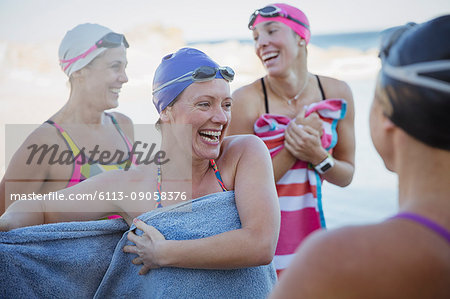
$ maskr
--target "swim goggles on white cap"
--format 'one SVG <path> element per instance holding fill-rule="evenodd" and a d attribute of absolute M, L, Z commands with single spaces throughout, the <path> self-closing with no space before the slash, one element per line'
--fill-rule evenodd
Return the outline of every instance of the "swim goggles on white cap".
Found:
<path fill-rule="evenodd" d="M 126 48 L 130 47 L 124 35 L 113 32 L 110 32 L 104 36 L 85 52 L 82 54 L 73 58 L 66 60 L 60 60 L 61 65 L 67 63 L 67 64 L 63 69 L 64 71 L 74 63 L 80 59 L 84 58 L 88 55 L 95 50 L 99 48 L 114 48 L 118 47 L 123 44 Z"/>
<path fill-rule="evenodd" d="M 218 71 L 219 71 L 223 78 L 229 82 L 231 82 L 234 78 L 235 72 L 229 67 L 219 67 L 205 66 L 201 66 L 194 70 L 180 76 L 161 85 L 152 92 L 152 95 L 164 88 L 172 84 L 186 81 L 191 80 L 194 82 L 202 82 L 211 80 L 215 78 Z"/>

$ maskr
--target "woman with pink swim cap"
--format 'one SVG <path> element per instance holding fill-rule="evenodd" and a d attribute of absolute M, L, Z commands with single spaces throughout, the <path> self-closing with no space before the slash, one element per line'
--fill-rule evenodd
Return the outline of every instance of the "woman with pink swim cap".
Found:
<path fill-rule="evenodd" d="M 267 71 L 266 75 L 250 84 L 240 88 L 233 93 L 232 121 L 230 127 L 229 134 L 255 134 L 265 142 L 271 154 L 281 211 L 281 222 L 280 235 L 274 260 L 278 275 L 289 265 L 296 249 L 307 235 L 318 229 L 326 227 L 322 207 L 321 191 L 322 181 L 344 187 L 351 183 L 354 171 L 355 140 L 354 133 L 354 110 L 353 97 L 349 86 L 343 81 L 310 73 L 307 67 L 307 46 L 311 37 L 309 20 L 302 11 L 290 5 L 278 3 L 257 10 L 250 16 L 249 29 L 252 31 L 256 54 Z"/>

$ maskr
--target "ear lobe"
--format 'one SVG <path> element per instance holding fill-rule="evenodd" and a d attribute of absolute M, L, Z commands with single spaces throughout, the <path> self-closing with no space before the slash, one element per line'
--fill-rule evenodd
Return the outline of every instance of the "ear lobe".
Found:
<path fill-rule="evenodd" d="M 398 127 L 387 117 L 388 116 L 383 115 L 383 128 L 387 130 L 392 130 Z"/>
<path fill-rule="evenodd" d="M 304 46 L 305 44 L 305 42 L 302 38 L 299 43 L 300 46 Z"/>
<path fill-rule="evenodd" d="M 169 111 L 171 107 L 165 107 L 167 108 L 163 110 L 160 115 L 160 119 L 164 122 L 168 122 L 170 121 L 170 117 L 169 115 L 170 111 Z"/>

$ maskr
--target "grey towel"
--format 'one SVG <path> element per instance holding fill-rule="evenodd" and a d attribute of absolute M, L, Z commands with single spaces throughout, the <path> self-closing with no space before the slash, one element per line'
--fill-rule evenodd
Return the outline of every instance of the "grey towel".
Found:
<path fill-rule="evenodd" d="M 172 268 L 153 269 L 146 275 L 138 275 L 140 267 L 132 264 L 132 260 L 136 255 L 122 252 L 122 248 L 130 243 L 123 232 L 127 225 L 120 220 L 74 223 L 63 223 L 26 228 L 0 234 L 0 261 L 2 268 L 0 275 L 2 297 L 47 297 L 122 298 L 265 298 L 271 290 L 276 280 L 276 275 L 273 265 L 230 270 L 207 270 Z M 211 194 L 179 205 L 154 210 L 139 216 L 141 220 L 155 227 L 168 239 L 176 240 L 195 239 L 211 236 L 241 227 L 234 199 L 234 191 Z M 47 235 L 64 235 L 63 228 L 68 235 L 77 237 L 55 237 L 51 238 Z M 21 243 L 20 239 L 32 239 L 27 243 Z M 36 259 L 34 251 L 40 253 Z M 130 229 L 135 229 L 134 224 Z"/>

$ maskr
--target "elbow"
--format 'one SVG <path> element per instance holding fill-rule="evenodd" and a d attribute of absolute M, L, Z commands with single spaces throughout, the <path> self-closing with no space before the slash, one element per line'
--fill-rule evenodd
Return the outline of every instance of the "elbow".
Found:
<path fill-rule="evenodd" d="M 256 248 L 256 251 L 254 255 L 255 259 L 255 264 L 259 266 L 262 265 L 267 265 L 271 263 L 273 259 L 275 254 L 276 244 L 276 239 L 274 243 L 273 240 L 268 240 L 264 242 L 261 242 L 261 245 Z"/>
<path fill-rule="evenodd" d="M 4 219 L 0 218 L 0 232 L 6 232 L 10 230 L 11 230 L 11 228 L 8 222 Z"/>

